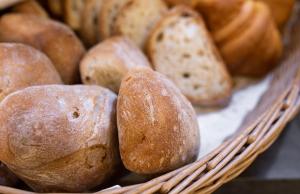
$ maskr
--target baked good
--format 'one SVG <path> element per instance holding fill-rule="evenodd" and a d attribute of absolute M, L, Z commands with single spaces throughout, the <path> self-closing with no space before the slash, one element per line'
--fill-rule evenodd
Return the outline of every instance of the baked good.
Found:
<path fill-rule="evenodd" d="M 148 68 L 134 68 L 126 75 L 121 84 L 117 105 L 117 117 L 120 153 L 123 163 L 127 169 L 139 174 L 153 174 L 166 172 L 180 167 L 195 160 L 199 150 L 200 138 L 196 114 L 193 108 L 189 102 L 180 92 L 171 81 L 161 74 Z"/>
<path fill-rule="evenodd" d="M 81 37 L 87 46 L 92 46 L 97 43 L 100 39 L 98 23 L 99 23 L 98 18 L 98 16 L 105 1 L 103 0 L 86 0 L 82 13 L 81 20 L 80 33 Z"/>
<path fill-rule="evenodd" d="M 49 57 L 60 74 L 63 81 L 67 84 L 77 83 L 79 80 L 79 63 L 81 58 L 85 52 L 85 50 L 81 42 L 70 28 L 63 24 L 50 19 L 38 17 L 33 15 L 23 14 L 4 14 L 0 19 L 0 42 L 18 42 L 28 44 L 42 51 Z"/>
<path fill-rule="evenodd" d="M 12 93 L 0 103 L 0 159 L 10 169 L 37 192 L 82 192 L 92 188 L 100 184 L 111 176 L 119 163 L 117 136 L 117 131 L 115 121 L 115 115 L 116 95 L 106 89 L 95 86 L 73 86 L 51 85 L 47 86 L 37 86 L 31 87 Z"/>
<path fill-rule="evenodd" d="M 113 28 L 113 34 L 125 36 L 131 39 L 137 45 L 141 48 L 144 49 L 145 44 L 150 32 L 155 24 L 156 24 L 167 10 L 167 7 L 163 0 L 131 0 L 125 4 L 118 14 L 115 22 Z"/>
<path fill-rule="evenodd" d="M 175 83 L 175 84 L 181 91 L 193 104 L 205 106 L 212 106 L 225 105 L 230 99 L 232 92 L 232 82 L 226 67 L 217 50 L 208 32 L 201 16 L 188 7 L 181 5 L 173 8 L 155 27 L 149 39 L 148 48 L 148 54 L 155 70 L 165 75 Z"/>
<path fill-rule="evenodd" d="M 122 78 L 125 76 L 129 69 L 138 66 L 151 67 L 147 59 L 141 51 L 129 39 L 122 37 L 114 37 L 106 40 L 100 43 L 87 52 L 87 53 L 83 58 L 80 64 L 80 70 L 83 83 L 87 84 L 96 85 L 100 85 L 108 88 L 117 93 L 118 93 Z"/>
<path fill-rule="evenodd" d="M 193 7 L 196 5 L 197 1 L 200 1 L 198 0 L 165 0 L 168 4 L 172 6 L 181 5 L 187 5 Z"/>
<path fill-rule="evenodd" d="M 112 31 L 113 25 L 120 10 L 129 0 L 109 0 L 104 3 L 102 7 L 98 17 L 99 24 L 99 31 L 101 39 L 105 39 L 111 36 L 112 35 Z"/>
<path fill-rule="evenodd" d="M 64 3 L 63 5 L 64 1 L 65 0 L 47 0 L 47 4 L 49 9 L 51 13 L 52 14 L 58 17 L 62 16 L 64 11 Z"/>
<path fill-rule="evenodd" d="M 276 24 L 280 28 L 284 27 L 284 26 L 289 19 L 291 15 L 295 4 L 295 0 L 257 0 L 260 1 L 265 2 L 270 8 L 271 12 Z"/>
<path fill-rule="evenodd" d="M 40 17 L 48 17 L 48 15 L 47 13 L 41 5 L 35 0 L 28 0 L 19 3 L 12 7 L 12 9 L 14 12 L 27 14 L 31 14 L 36 15 Z"/>
<path fill-rule="evenodd" d="M 64 20 L 72 29 L 77 30 L 80 28 L 81 22 L 82 11 L 85 3 L 85 0 L 64 0 Z"/>
<path fill-rule="evenodd" d="M 214 39 L 217 44 L 222 55 L 231 73 L 235 75 L 240 75 L 260 77 L 268 73 L 278 62 L 282 54 L 282 44 L 280 34 L 273 21 L 269 8 L 264 3 L 256 1 L 236 0 L 212 0 L 208 1 L 198 1 L 197 7 L 204 16 L 211 31 Z"/>
<path fill-rule="evenodd" d="M 9 94 L 16 91 L 30 86 L 37 85 L 62 84 L 62 81 L 52 63 L 48 58 L 48 57 L 41 52 L 29 46 L 21 44 L 11 43 L 0 43 L 0 102 Z"/>

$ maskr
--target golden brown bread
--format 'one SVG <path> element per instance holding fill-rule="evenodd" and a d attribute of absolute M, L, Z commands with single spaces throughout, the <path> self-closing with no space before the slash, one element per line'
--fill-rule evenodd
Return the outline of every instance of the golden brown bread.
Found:
<path fill-rule="evenodd" d="M 143 174 L 153 174 L 166 172 L 180 167 L 195 160 L 198 154 L 200 141 L 198 125 L 195 111 L 189 102 L 180 92 L 171 81 L 161 74 L 148 68 L 135 68 L 128 73 L 122 82 L 118 98 L 117 109 L 117 116 L 119 143 L 121 158 L 126 168 L 136 173 Z"/>
<path fill-rule="evenodd" d="M 149 67 L 150 69 L 150 64 L 145 56 L 140 49 L 135 46 L 129 39 L 122 37 L 114 37 L 106 40 L 100 43 L 87 52 L 87 53 L 83 58 L 80 64 L 80 69 L 82 81 L 83 83 L 93 85 L 100 85 L 108 88 L 117 93 L 118 94 L 121 81 L 126 74 L 131 68 L 139 66 Z"/>
<path fill-rule="evenodd" d="M 193 7 L 195 6 L 198 0 L 165 0 L 168 4 L 173 6 L 176 5 L 182 5 L 180 4 L 187 5 Z"/>
<path fill-rule="evenodd" d="M 58 17 L 62 16 L 64 11 L 63 10 L 64 4 L 64 0 L 47 0 L 47 4 L 49 9 L 51 13 L 52 14 Z"/>
<path fill-rule="evenodd" d="M 186 6 L 181 5 L 175 7 L 165 15 L 155 27 L 148 41 L 148 54 L 155 70 L 165 75 L 172 80 L 185 96 L 194 104 L 205 106 L 223 106 L 229 103 L 232 92 L 232 81 L 224 63 L 207 30 L 204 22 L 201 16 L 190 8 Z"/>
<path fill-rule="evenodd" d="M 117 131 L 115 121 L 115 115 L 116 95 L 106 89 L 95 86 L 68 86 L 51 85 L 47 86 L 35 86 L 24 89 L 11 94 L 0 103 L 0 160 L 31 187 L 36 191 L 41 192 L 82 192 L 92 188 L 100 184 L 111 176 L 119 163 L 117 136 Z"/>
<path fill-rule="evenodd" d="M 87 46 L 92 46 L 97 43 L 100 40 L 99 29 L 98 23 L 99 25 L 98 17 L 102 7 L 105 1 L 103 0 L 86 0 L 84 7 L 82 11 L 80 31 L 80 34 L 84 42 Z"/>
<path fill-rule="evenodd" d="M 50 19 L 42 18 L 33 15 L 21 14 L 4 14 L 0 19 L 0 42 L 18 42 L 31 45 L 39 50 L 43 51 L 50 59 L 53 63 L 57 70 L 60 74 L 63 81 L 67 84 L 77 83 L 79 80 L 79 64 L 80 60 L 85 52 L 83 45 L 70 28 L 63 24 Z"/>
<path fill-rule="evenodd" d="M 30 14 L 36 15 L 40 17 L 46 17 L 47 19 L 48 15 L 47 13 L 44 9 L 36 0 L 28 0 L 23 2 L 16 4 L 18 5 L 13 6 L 12 10 L 15 12 L 19 13 Z"/>
<path fill-rule="evenodd" d="M 256 1 L 240 0 L 199 0 L 197 6 L 197 7 L 204 16 L 211 31 L 214 39 L 217 44 L 222 55 L 231 73 L 236 75 L 255 76 L 262 76 L 269 72 L 278 62 L 282 54 L 282 44 L 279 32 L 274 23 L 269 8 L 264 3 Z"/>
<path fill-rule="evenodd" d="M 16 91 L 30 86 L 37 85 L 62 84 L 61 78 L 60 77 L 53 65 L 46 55 L 39 51 L 29 46 L 21 44 L 11 43 L 0 43 L 0 102 L 9 94 Z"/>
<path fill-rule="evenodd" d="M 273 19 L 274 17 L 275 22 L 279 28 L 283 28 L 286 23 L 291 15 L 295 4 L 295 0 L 257 0 L 260 1 L 265 2 L 270 8 L 272 13 Z"/>

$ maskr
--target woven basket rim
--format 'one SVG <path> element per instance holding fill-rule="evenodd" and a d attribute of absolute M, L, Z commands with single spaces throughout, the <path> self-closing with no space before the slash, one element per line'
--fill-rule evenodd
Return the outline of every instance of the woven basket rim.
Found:
<path fill-rule="evenodd" d="M 296 44 L 296 48 L 292 48 L 281 66 L 277 68 L 273 75 L 271 86 L 274 90 L 276 95 L 273 102 L 265 109 L 249 124 L 244 126 L 242 130 L 233 137 L 224 142 L 218 147 L 208 154 L 197 161 L 153 179 L 147 182 L 139 184 L 117 188 L 106 189 L 93 194 L 116 194 L 123 193 L 132 194 L 147 193 L 149 194 L 157 192 L 176 194 L 179 193 L 195 193 L 208 194 L 213 192 L 224 184 L 240 175 L 250 164 L 274 142 L 280 134 L 286 125 L 300 110 L 300 64 L 297 63 L 297 59 L 300 59 L 300 37 Z M 4 186 L 0 186 L 0 193 L 21 194 L 37 194 L 37 193 Z M 13 4 L 24 0 L 0 0 L 0 10 Z M 276 85 L 283 85 L 276 89 Z M 269 95 L 274 94 L 271 91 Z M 298 31 L 300 33 L 300 25 Z M 266 94 L 264 97 L 267 98 Z"/>

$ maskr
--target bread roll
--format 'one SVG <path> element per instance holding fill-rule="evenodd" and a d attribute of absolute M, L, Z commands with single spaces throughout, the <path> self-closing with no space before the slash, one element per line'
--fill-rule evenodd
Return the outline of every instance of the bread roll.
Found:
<path fill-rule="evenodd" d="M 276 24 L 280 28 L 284 27 L 284 26 L 290 17 L 292 13 L 295 4 L 295 0 L 257 0 L 260 1 L 265 2 L 270 7 L 272 15 Z"/>
<path fill-rule="evenodd" d="M 0 19 L 0 42 L 18 42 L 28 44 L 44 52 L 51 60 L 61 76 L 62 80 L 67 84 L 77 83 L 79 80 L 79 64 L 80 60 L 85 52 L 85 50 L 81 42 L 71 30 L 70 28 L 63 24 L 49 19 L 38 17 L 33 15 L 21 14 L 4 14 Z"/>
<path fill-rule="evenodd" d="M 118 131 L 121 157 L 124 165 L 127 169 L 140 174 L 153 174 L 166 172 L 180 167 L 195 160 L 199 150 L 199 131 L 195 111 L 188 101 L 173 84 L 164 76 L 157 72 L 155 72 L 148 68 L 137 68 L 128 73 L 122 82 L 118 99 L 117 110 Z"/>
<path fill-rule="evenodd" d="M 130 0 L 109 0 L 104 3 L 102 8 L 99 14 L 99 31 L 101 39 L 105 39 L 111 36 L 112 34 L 113 26 L 117 16 L 122 7 Z"/>
<path fill-rule="evenodd" d="M 226 67 L 217 50 L 211 38 L 201 17 L 195 12 L 188 7 L 184 6 L 178 6 L 174 8 L 159 22 L 150 36 L 148 47 L 148 52 L 154 67 L 154 69 L 170 78 L 186 97 L 194 104 L 205 106 L 213 106 L 224 105 L 228 103 L 232 93 L 232 82 Z"/>
<path fill-rule="evenodd" d="M 86 0 L 82 13 L 80 30 L 80 34 L 83 40 L 87 46 L 92 46 L 97 43 L 100 39 L 98 23 L 99 23 L 98 18 L 98 16 L 104 3 L 104 0 Z"/>
<path fill-rule="evenodd" d="M 82 82 L 86 84 L 99 85 L 106 87 L 118 93 L 122 78 L 125 76 L 129 69 L 138 66 L 151 67 L 147 59 L 144 55 L 129 39 L 121 37 L 115 37 L 106 40 L 94 47 L 86 54 L 81 62 L 80 67 Z"/>
<path fill-rule="evenodd" d="M 236 0 L 211 0 L 207 1 L 198 1 L 197 7 L 205 17 L 208 25 L 223 57 L 231 73 L 235 75 L 240 75 L 260 77 L 268 73 L 278 62 L 282 54 L 282 44 L 280 34 L 273 21 L 269 8 L 264 3 L 256 1 Z"/>
<path fill-rule="evenodd" d="M 0 160 L 4 163 L 33 189 L 39 192 L 82 192 L 92 188 L 100 184 L 109 178 L 116 169 L 116 166 L 119 162 L 117 136 L 117 131 L 115 121 L 115 115 L 116 95 L 106 89 L 95 86 L 68 86 L 51 85 L 47 86 L 37 86 L 24 89 L 11 94 L 0 103 Z"/>
<path fill-rule="evenodd" d="M 31 14 L 41 17 L 43 17 L 47 18 L 48 16 L 47 12 L 44 9 L 36 0 L 29 0 L 19 3 L 12 8 L 13 11 L 18 13 Z"/>
<path fill-rule="evenodd" d="M 160 20 L 163 15 L 167 11 L 167 7 L 163 0 L 129 0 L 123 7 L 118 14 L 115 22 L 113 28 L 113 35 L 120 35 L 125 36 L 129 38 L 137 45 L 142 49 L 144 49 L 146 41 L 147 41 L 150 33 L 156 23 Z"/>
<path fill-rule="evenodd" d="M 0 102 L 9 94 L 13 92 L 30 86 L 36 85 L 63 84 L 60 77 L 53 65 L 46 55 L 35 49 L 29 46 L 21 44 L 15 43 L 0 43 Z"/>

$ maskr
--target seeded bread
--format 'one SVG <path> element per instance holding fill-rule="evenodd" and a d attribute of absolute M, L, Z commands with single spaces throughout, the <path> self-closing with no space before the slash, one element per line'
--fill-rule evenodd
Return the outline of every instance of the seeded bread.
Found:
<path fill-rule="evenodd" d="M 116 20 L 114 24 L 113 33 L 116 35 L 120 35 L 125 36 L 131 39 L 137 45 L 142 49 L 144 49 L 145 43 L 149 36 L 149 34 L 153 27 L 167 11 L 167 6 L 163 0 L 131 0 L 126 3 L 117 16 Z"/>
<path fill-rule="evenodd" d="M 184 97 L 175 85 L 163 75 L 148 68 L 135 68 L 128 73 L 122 82 L 118 98 L 117 109 L 117 117 L 119 141 L 119 145 L 122 161 L 126 168 L 138 174 L 152 174 L 163 173 L 180 167 L 195 160 L 198 154 L 200 142 L 199 130 L 195 111 L 188 100 Z"/>
<path fill-rule="evenodd" d="M 50 59 L 61 76 L 62 80 L 67 84 L 77 83 L 80 80 L 79 75 L 79 63 L 81 58 L 85 52 L 85 50 L 81 42 L 69 27 L 59 22 L 45 18 L 38 17 L 33 15 L 23 14 L 5 14 L 0 19 L 0 42 L 17 42 L 30 45 L 44 52 Z"/>
<path fill-rule="evenodd" d="M 230 98 L 232 91 L 232 81 L 220 56 L 214 45 L 202 19 L 198 14 L 187 7 L 183 6 L 178 6 L 169 12 L 160 22 L 155 28 L 150 37 L 148 47 L 148 53 L 155 69 L 156 70 L 166 75 L 177 85 L 185 96 L 193 103 L 197 105 L 208 106 L 216 106 L 226 104 Z"/>
<path fill-rule="evenodd" d="M 120 10 L 129 0 L 109 0 L 104 3 L 100 13 L 99 14 L 99 31 L 101 38 L 101 39 L 105 39 L 111 36 L 112 35 L 112 31 L 113 25 Z"/>
<path fill-rule="evenodd" d="M 106 1 L 102 0 L 86 0 L 82 13 L 80 31 L 81 38 L 82 38 L 84 43 L 89 47 L 95 44 L 100 40 L 98 22 L 99 24 L 98 17 L 100 12 L 104 2 Z"/>
<path fill-rule="evenodd" d="M 18 13 L 31 14 L 36 15 L 40 17 L 48 17 L 48 15 L 47 13 L 41 5 L 35 0 L 29 0 L 20 3 L 16 5 L 12 8 L 13 11 Z"/>
<path fill-rule="evenodd" d="M 84 8 L 85 0 L 64 0 L 64 19 L 65 21 L 72 29 L 77 30 L 80 28 L 81 23 L 81 19 L 83 8 Z"/>
<path fill-rule="evenodd" d="M 97 45 L 87 52 L 80 64 L 80 70 L 83 83 L 87 84 L 96 85 L 100 85 L 109 88 L 118 94 L 121 81 L 126 74 L 131 68 L 139 66 L 150 67 L 150 65 L 147 59 L 140 49 L 135 46 L 129 39 L 122 37 L 114 37 L 106 40 Z"/>

